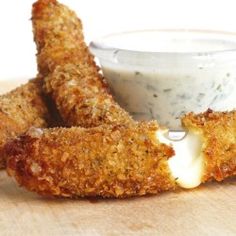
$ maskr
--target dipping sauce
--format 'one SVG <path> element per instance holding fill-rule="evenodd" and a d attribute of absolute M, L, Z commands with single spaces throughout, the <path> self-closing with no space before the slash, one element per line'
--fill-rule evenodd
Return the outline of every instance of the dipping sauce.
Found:
<path fill-rule="evenodd" d="M 146 120 L 155 119 L 162 125 L 175 130 L 181 129 L 180 118 L 183 114 L 192 111 L 197 112 L 202 112 L 210 108 L 214 110 L 221 111 L 231 110 L 235 108 L 236 98 L 236 35 L 228 33 L 224 33 L 199 31 L 142 31 L 119 34 L 107 37 L 98 43 L 91 43 L 92 52 L 99 58 L 103 72 L 118 103 L 125 109 L 131 113 L 136 120 Z"/>

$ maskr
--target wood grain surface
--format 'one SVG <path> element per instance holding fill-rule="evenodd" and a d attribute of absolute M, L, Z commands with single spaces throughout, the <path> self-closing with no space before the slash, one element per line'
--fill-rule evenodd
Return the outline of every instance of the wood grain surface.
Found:
<path fill-rule="evenodd" d="M 0 235 L 98 235 L 114 236 L 119 235 L 176 235 L 186 236 L 195 235 L 217 235 L 221 236 L 228 235 L 236 235 L 236 201 L 235 197 L 236 191 L 235 178 L 220 184 L 216 183 L 207 184 L 191 191 L 185 191 L 165 193 L 160 195 L 122 200 L 84 199 L 73 200 L 59 199 L 45 199 L 33 193 L 30 193 L 19 187 L 1 170 L 0 177 Z"/>
<path fill-rule="evenodd" d="M 18 86 L 19 86 L 27 82 L 28 81 L 25 77 L 25 79 L 21 79 L 15 80 L 17 79 L 12 80 L 14 79 L 5 80 L 1 81 L 0 79 L 0 95 L 2 94 L 10 91 Z"/>
<path fill-rule="evenodd" d="M 172 235 L 177 236 L 204 235 L 215 236 L 236 235 L 236 178 L 232 178 L 222 183 L 211 183 L 203 185 L 196 189 L 183 191 L 165 193 L 158 195 L 139 198 L 133 198 L 124 200 L 84 199 L 73 200 L 63 199 L 49 199 L 41 197 L 33 193 L 28 192 L 22 188 L 18 187 L 12 179 L 6 175 L 4 170 L 0 172 L 0 235 L 62 235 L 81 235 L 85 236 L 90 235 L 103 235 L 107 236 L 128 235 Z"/>

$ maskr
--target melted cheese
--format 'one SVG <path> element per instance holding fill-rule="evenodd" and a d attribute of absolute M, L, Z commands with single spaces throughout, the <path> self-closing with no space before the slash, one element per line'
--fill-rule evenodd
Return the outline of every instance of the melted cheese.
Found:
<path fill-rule="evenodd" d="M 169 167 L 179 186 L 186 188 L 192 188 L 196 187 L 200 185 L 203 171 L 203 156 L 201 151 L 202 149 L 203 142 L 200 134 L 192 133 L 190 132 L 184 137 L 179 140 L 172 140 L 168 138 L 168 130 L 159 130 L 156 135 L 160 142 L 165 144 L 170 145 L 174 148 L 175 152 L 175 156 L 174 156 L 168 160 Z"/>

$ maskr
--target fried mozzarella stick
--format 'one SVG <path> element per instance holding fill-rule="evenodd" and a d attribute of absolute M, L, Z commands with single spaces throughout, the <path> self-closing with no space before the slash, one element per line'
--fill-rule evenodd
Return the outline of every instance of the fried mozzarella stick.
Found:
<path fill-rule="evenodd" d="M 66 125 L 69 126 L 95 127 L 104 124 L 126 124 L 132 122 L 131 117 L 113 100 L 103 76 L 99 73 L 99 69 L 96 65 L 93 57 L 90 53 L 87 46 L 84 41 L 81 21 L 77 18 L 76 14 L 65 6 L 59 3 L 55 0 L 38 0 L 33 6 L 32 17 L 35 41 L 37 45 L 38 54 L 37 57 L 39 73 L 45 80 L 45 89 L 47 93 L 51 95 Z"/>
<path fill-rule="evenodd" d="M 198 115 L 191 113 L 185 116 L 182 121 L 184 126 L 191 132 L 198 134 L 202 141 L 201 148 L 201 155 L 203 168 L 202 176 L 201 181 L 204 182 L 214 179 L 220 181 L 230 176 L 236 176 L 236 111 L 228 112 L 214 112 L 209 110 L 206 112 Z"/>
<path fill-rule="evenodd" d="M 195 142 L 186 143 L 181 141 L 175 143 L 175 154 L 171 147 L 160 143 L 159 136 L 161 131 L 155 122 L 147 123 L 142 123 L 126 126 L 102 126 L 88 129 L 80 128 L 62 128 L 43 130 L 32 129 L 24 135 L 7 145 L 6 150 L 8 155 L 7 172 L 12 176 L 23 186 L 30 190 L 43 195 L 70 197 L 92 196 L 113 197 L 121 197 L 139 196 L 150 193 L 154 194 L 163 191 L 175 189 L 179 186 L 185 188 L 193 188 L 200 184 L 213 179 L 220 181 L 230 176 L 236 175 L 236 112 L 222 113 L 208 111 L 202 114 L 196 115 L 190 113 L 183 118 L 183 122 L 189 133 L 185 140 L 190 140 Z M 184 145 L 178 150 L 180 142 Z"/>
<path fill-rule="evenodd" d="M 160 143 L 156 138 L 155 134 L 158 128 L 156 122 L 142 123 L 126 126 L 111 126 L 107 125 L 88 129 L 79 127 L 46 129 L 32 129 L 18 139 L 7 145 L 6 150 L 9 156 L 7 166 L 8 173 L 16 179 L 20 185 L 24 186 L 29 190 L 44 195 L 70 197 L 99 196 L 104 197 L 115 197 L 120 198 L 145 195 L 149 193 L 152 194 L 176 188 L 176 183 L 170 172 L 167 161 L 173 154 L 172 148 Z"/>
<path fill-rule="evenodd" d="M 192 188 L 196 187 L 202 183 L 213 180 L 221 181 L 230 176 L 236 175 L 236 111 L 228 112 L 215 112 L 208 110 L 207 112 L 199 114 L 190 113 L 183 117 L 182 122 L 187 131 L 187 135 L 181 140 L 171 141 L 165 137 L 166 131 L 160 130 L 158 131 L 157 136 L 160 142 L 164 143 L 173 147 L 175 154 L 168 162 L 172 174 L 175 178 L 178 185 L 184 188 Z"/>
<path fill-rule="evenodd" d="M 5 162 L 3 152 L 3 147 L 10 139 L 14 138 L 18 135 L 24 133 L 28 128 L 32 126 L 41 127 L 47 127 L 52 120 L 48 109 L 45 101 L 42 94 L 42 83 L 39 79 L 34 79 L 10 92 L 4 95 L 0 96 L 0 153 L 0 168 L 4 168 Z"/>

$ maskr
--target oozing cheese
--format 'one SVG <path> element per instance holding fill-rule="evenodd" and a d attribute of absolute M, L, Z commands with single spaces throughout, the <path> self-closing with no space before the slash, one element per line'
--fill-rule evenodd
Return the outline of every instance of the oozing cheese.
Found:
<path fill-rule="evenodd" d="M 196 187 L 200 185 L 203 171 L 203 162 L 202 147 L 203 143 L 200 134 L 190 132 L 183 138 L 179 140 L 172 140 L 167 138 L 168 134 L 168 130 L 159 130 L 156 135 L 160 142 L 168 145 L 172 145 L 175 151 L 175 156 L 169 159 L 168 164 L 173 176 L 175 177 L 177 182 L 181 187 L 186 188 L 192 188 Z"/>

